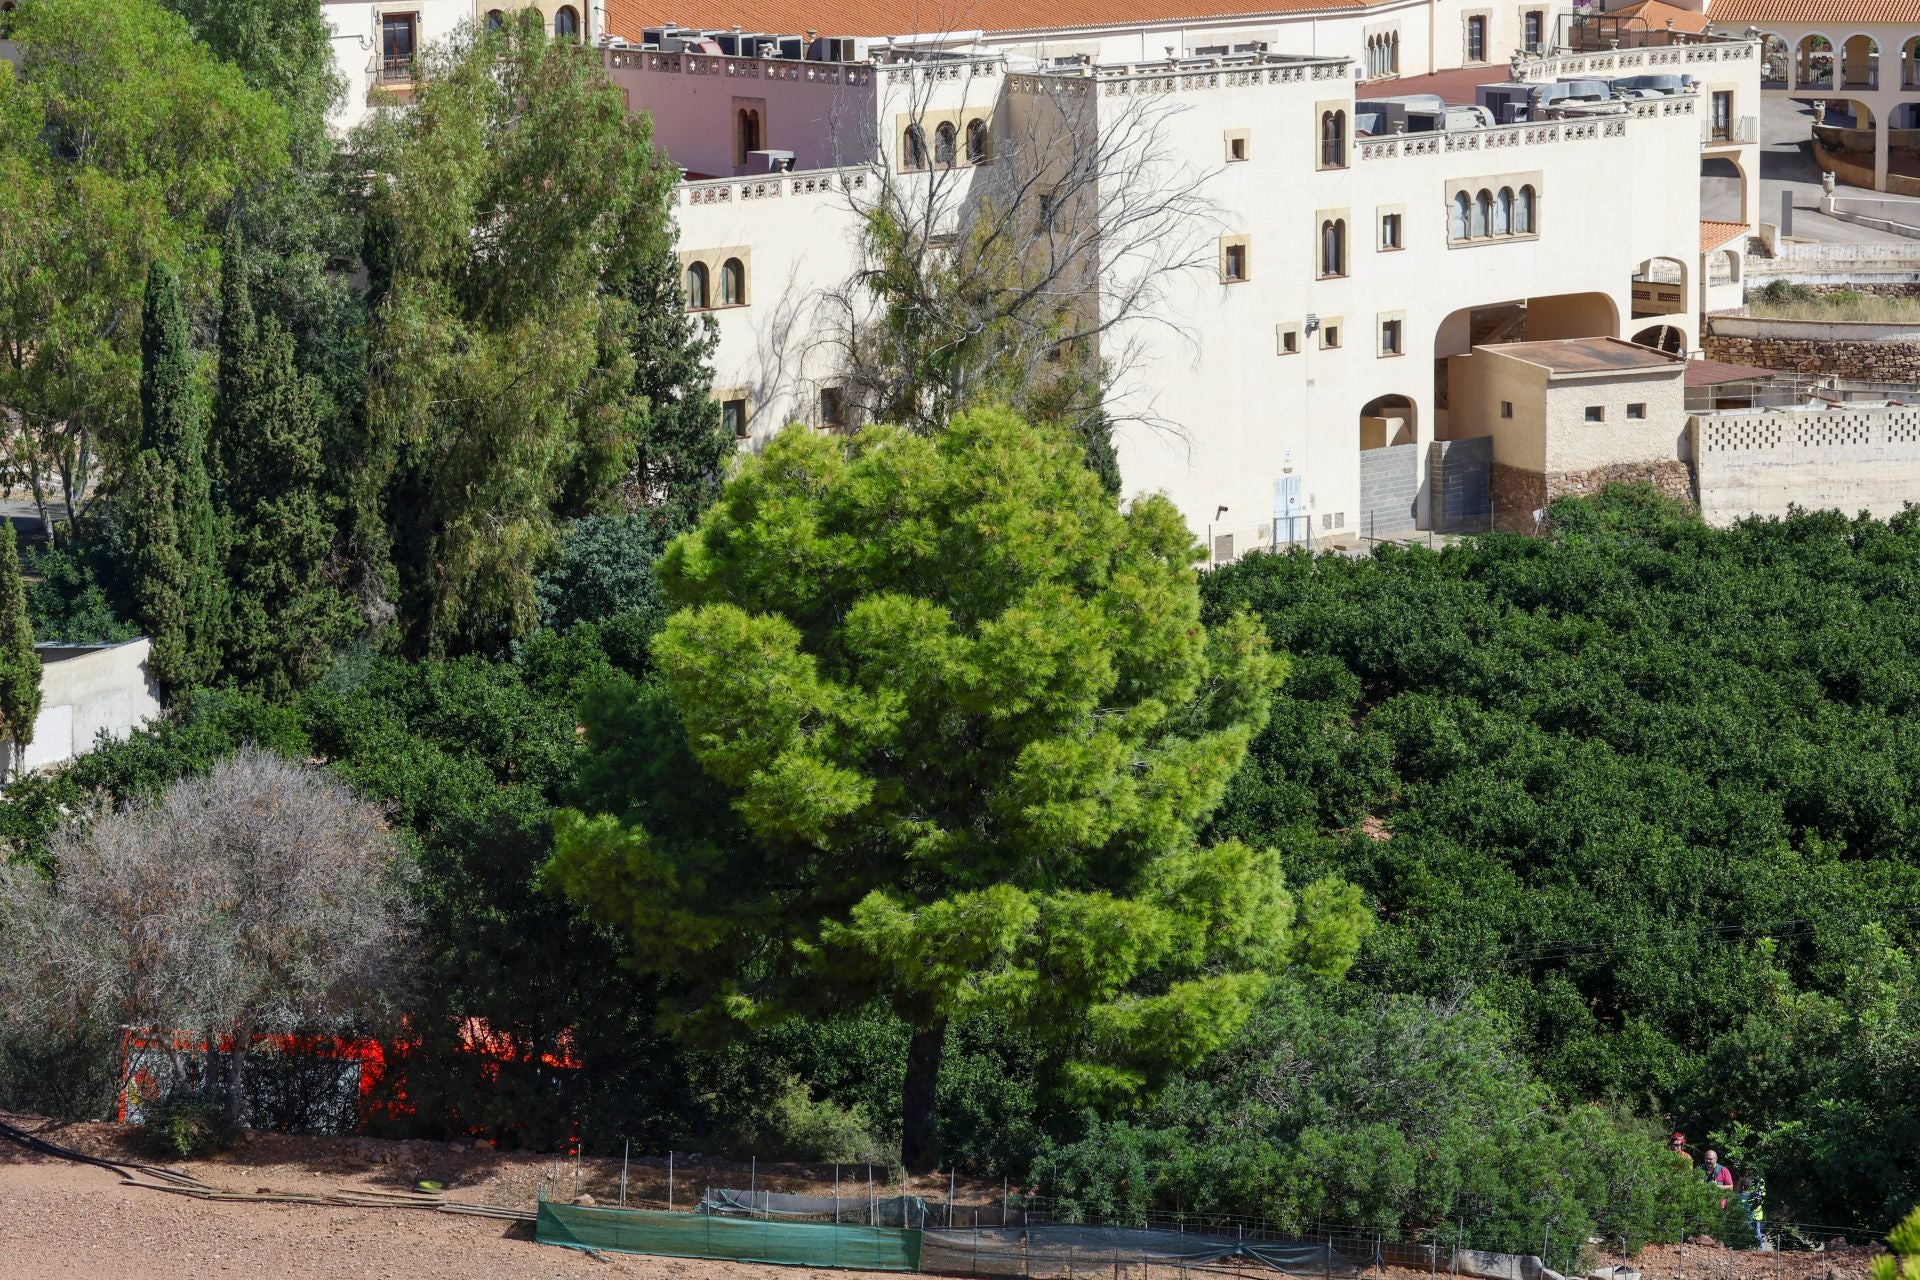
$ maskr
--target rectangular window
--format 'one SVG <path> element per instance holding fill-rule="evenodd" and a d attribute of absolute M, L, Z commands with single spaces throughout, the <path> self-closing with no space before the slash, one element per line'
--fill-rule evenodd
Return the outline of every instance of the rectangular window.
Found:
<path fill-rule="evenodd" d="M 723 429 L 737 440 L 747 437 L 747 401 L 743 398 L 735 398 L 722 401 L 722 415 Z"/>
<path fill-rule="evenodd" d="M 416 51 L 417 14 L 388 14 L 382 16 L 380 78 L 385 81 L 412 81 Z"/>
<path fill-rule="evenodd" d="M 1335 349 L 1340 347 L 1340 328 L 1338 324 L 1326 324 L 1322 330 L 1322 349 Z"/>
<path fill-rule="evenodd" d="M 1605 411 L 1603 406 L 1587 406 L 1584 411 L 1585 421 L 1589 423 L 1599 423 L 1605 421 Z"/>
<path fill-rule="evenodd" d="M 1711 96 L 1711 127 L 1713 140 L 1730 140 L 1731 103 L 1732 95 L 1731 91 L 1716 91 Z"/>
<path fill-rule="evenodd" d="M 844 425 L 844 409 L 841 389 L 836 387 L 823 387 L 819 394 L 819 404 L 820 424 L 824 427 L 838 427 Z"/>
<path fill-rule="evenodd" d="M 1279 353 L 1283 355 L 1296 354 L 1299 350 L 1299 331 L 1294 328 L 1285 328 L 1280 331 L 1279 342 Z"/>
<path fill-rule="evenodd" d="M 1228 162 L 1242 162 L 1248 160 L 1248 138 L 1243 135 L 1228 137 Z"/>
<path fill-rule="evenodd" d="M 1239 282 L 1247 280 L 1247 247 L 1243 244 L 1233 244 L 1225 247 L 1223 269 L 1224 279 L 1228 282 Z"/>
<path fill-rule="evenodd" d="M 1396 319 L 1383 321 L 1381 328 L 1380 347 L 1382 356 L 1392 356 L 1402 354 L 1402 333 L 1403 321 Z"/>
<path fill-rule="evenodd" d="M 1041 228 L 1048 231 L 1057 230 L 1060 198 L 1054 193 L 1041 193 L 1039 197 L 1039 219 Z"/>
<path fill-rule="evenodd" d="M 1484 16 L 1472 16 L 1466 19 L 1466 55 L 1465 60 L 1469 63 L 1479 63 L 1486 61 L 1486 35 L 1487 21 Z"/>
<path fill-rule="evenodd" d="M 1644 420 L 1646 416 L 1646 403 L 1629 403 L 1626 408 L 1626 417 L 1631 420 Z"/>
<path fill-rule="evenodd" d="M 1380 227 L 1380 249 L 1385 250 L 1397 250 L 1402 248 L 1402 215 L 1398 213 L 1390 213 L 1382 216 Z"/>
<path fill-rule="evenodd" d="M 1503 419 L 1512 419 L 1514 415 L 1514 407 L 1511 401 L 1500 401 L 1499 416 Z"/>
<path fill-rule="evenodd" d="M 1543 14 L 1539 11 L 1530 11 L 1525 14 L 1524 23 L 1524 40 L 1526 51 L 1533 53 L 1543 52 Z"/>

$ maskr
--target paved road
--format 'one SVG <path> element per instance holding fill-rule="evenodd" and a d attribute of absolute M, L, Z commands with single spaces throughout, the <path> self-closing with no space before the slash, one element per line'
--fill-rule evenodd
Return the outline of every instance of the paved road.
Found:
<path fill-rule="evenodd" d="M 1812 158 L 1808 139 L 1812 118 L 1811 106 L 1790 99 L 1764 98 L 1761 121 L 1759 221 L 1779 222 L 1783 193 L 1791 193 L 1794 205 L 1793 234 L 1795 239 L 1847 243 L 1907 242 L 1901 237 L 1823 216 L 1816 211 L 1823 191 L 1820 168 Z M 1739 186 L 1730 164 L 1719 162 L 1725 176 L 1702 176 L 1702 218 L 1731 221 L 1739 219 Z M 1878 199 L 1901 200 L 1897 197 L 1875 193 Z"/>

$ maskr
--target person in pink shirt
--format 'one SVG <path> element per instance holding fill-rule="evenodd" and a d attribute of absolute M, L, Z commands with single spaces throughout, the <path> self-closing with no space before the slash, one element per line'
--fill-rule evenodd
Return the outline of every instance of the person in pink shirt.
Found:
<path fill-rule="evenodd" d="M 1734 1185 L 1734 1179 L 1729 1169 L 1719 1161 L 1716 1149 L 1707 1149 L 1701 1171 L 1709 1182 L 1730 1191 Z M 1720 1201 L 1720 1208 L 1724 1209 L 1728 1202 L 1724 1196 Z"/>

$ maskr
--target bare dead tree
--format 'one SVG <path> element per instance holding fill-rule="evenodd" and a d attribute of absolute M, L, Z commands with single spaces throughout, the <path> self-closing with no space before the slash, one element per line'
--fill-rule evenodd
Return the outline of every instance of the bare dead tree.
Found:
<path fill-rule="evenodd" d="M 231 1038 L 224 1086 L 229 1117 L 236 1125 L 246 1115 L 242 1065 L 257 1035 L 346 1029 L 383 1007 L 400 990 L 406 970 L 411 864 L 378 810 L 318 770 L 248 746 L 203 776 L 177 782 L 154 804 L 96 815 L 63 831 L 53 842 L 52 877 L 23 863 L 0 867 L 0 1016 L 21 1032 L 81 1037 L 126 1027 L 203 1040 L 212 1059 L 222 1038 Z"/>
<path fill-rule="evenodd" d="M 1107 93 L 1090 67 L 1007 75 L 997 59 L 905 56 L 879 68 L 878 109 L 859 122 L 835 121 L 837 146 L 865 176 L 839 187 L 862 229 L 860 265 L 846 284 L 822 299 L 815 341 L 841 377 L 847 401 L 865 417 L 935 431 L 967 404 L 998 399 L 1029 416 L 1086 430 L 1102 418 L 1142 420 L 1166 429 L 1147 397 L 1119 395 L 1148 343 L 1193 341 L 1169 297 L 1182 277 L 1214 270 L 1219 209 L 1205 190 L 1216 170 L 1201 170 L 1174 144 L 1171 122 L 1183 108 L 1174 93 Z M 993 98 L 984 97 L 982 79 L 993 81 Z"/>

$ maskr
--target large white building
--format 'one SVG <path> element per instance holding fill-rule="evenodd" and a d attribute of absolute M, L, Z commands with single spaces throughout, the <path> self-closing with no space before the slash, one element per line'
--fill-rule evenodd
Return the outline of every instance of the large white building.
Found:
<path fill-rule="evenodd" d="M 1564 477 L 1534 472 L 1499 446 L 1492 418 L 1516 412 L 1509 403 L 1448 396 L 1448 361 L 1489 343 L 1611 337 L 1687 352 L 1698 347 L 1702 312 L 1735 303 L 1758 177 L 1753 135 L 1732 124 L 1758 111 L 1761 67 L 1755 40 L 1612 22 L 1605 35 L 1555 5 L 1421 0 L 1327 6 L 1271 0 L 1070 0 L 1038 10 L 994 0 L 932 12 L 826 0 L 827 12 L 611 2 L 603 56 L 633 109 L 652 114 L 656 139 L 689 176 L 677 192 L 680 245 L 692 302 L 718 322 L 716 393 L 749 443 L 793 422 L 841 425 L 835 343 L 821 341 L 821 307 L 857 270 L 862 202 L 883 184 L 988 165 L 1061 122 L 1063 102 L 1083 104 L 1074 146 L 1136 124 L 1148 103 L 1174 162 L 1159 178 L 1199 183 L 1214 209 L 1205 266 L 1166 280 L 1150 315 L 1102 337 L 1129 360 L 1113 405 L 1126 490 L 1166 490 L 1221 560 L 1273 543 L 1437 525 L 1434 442 L 1492 439 L 1495 496 L 1510 510 L 1540 505 Z M 1698 185 L 1703 156 L 1731 159 L 1744 177 L 1741 220 L 1702 223 Z"/>
<path fill-rule="evenodd" d="M 529 10 L 537 10 L 544 28 L 558 37 L 594 42 L 605 29 L 605 0 L 322 0 L 322 12 L 332 31 L 336 67 L 347 88 L 331 123 L 342 133 L 357 125 L 378 100 L 407 101 L 418 79 L 421 56 L 433 45 L 445 43 L 463 28 L 496 24 Z"/>

